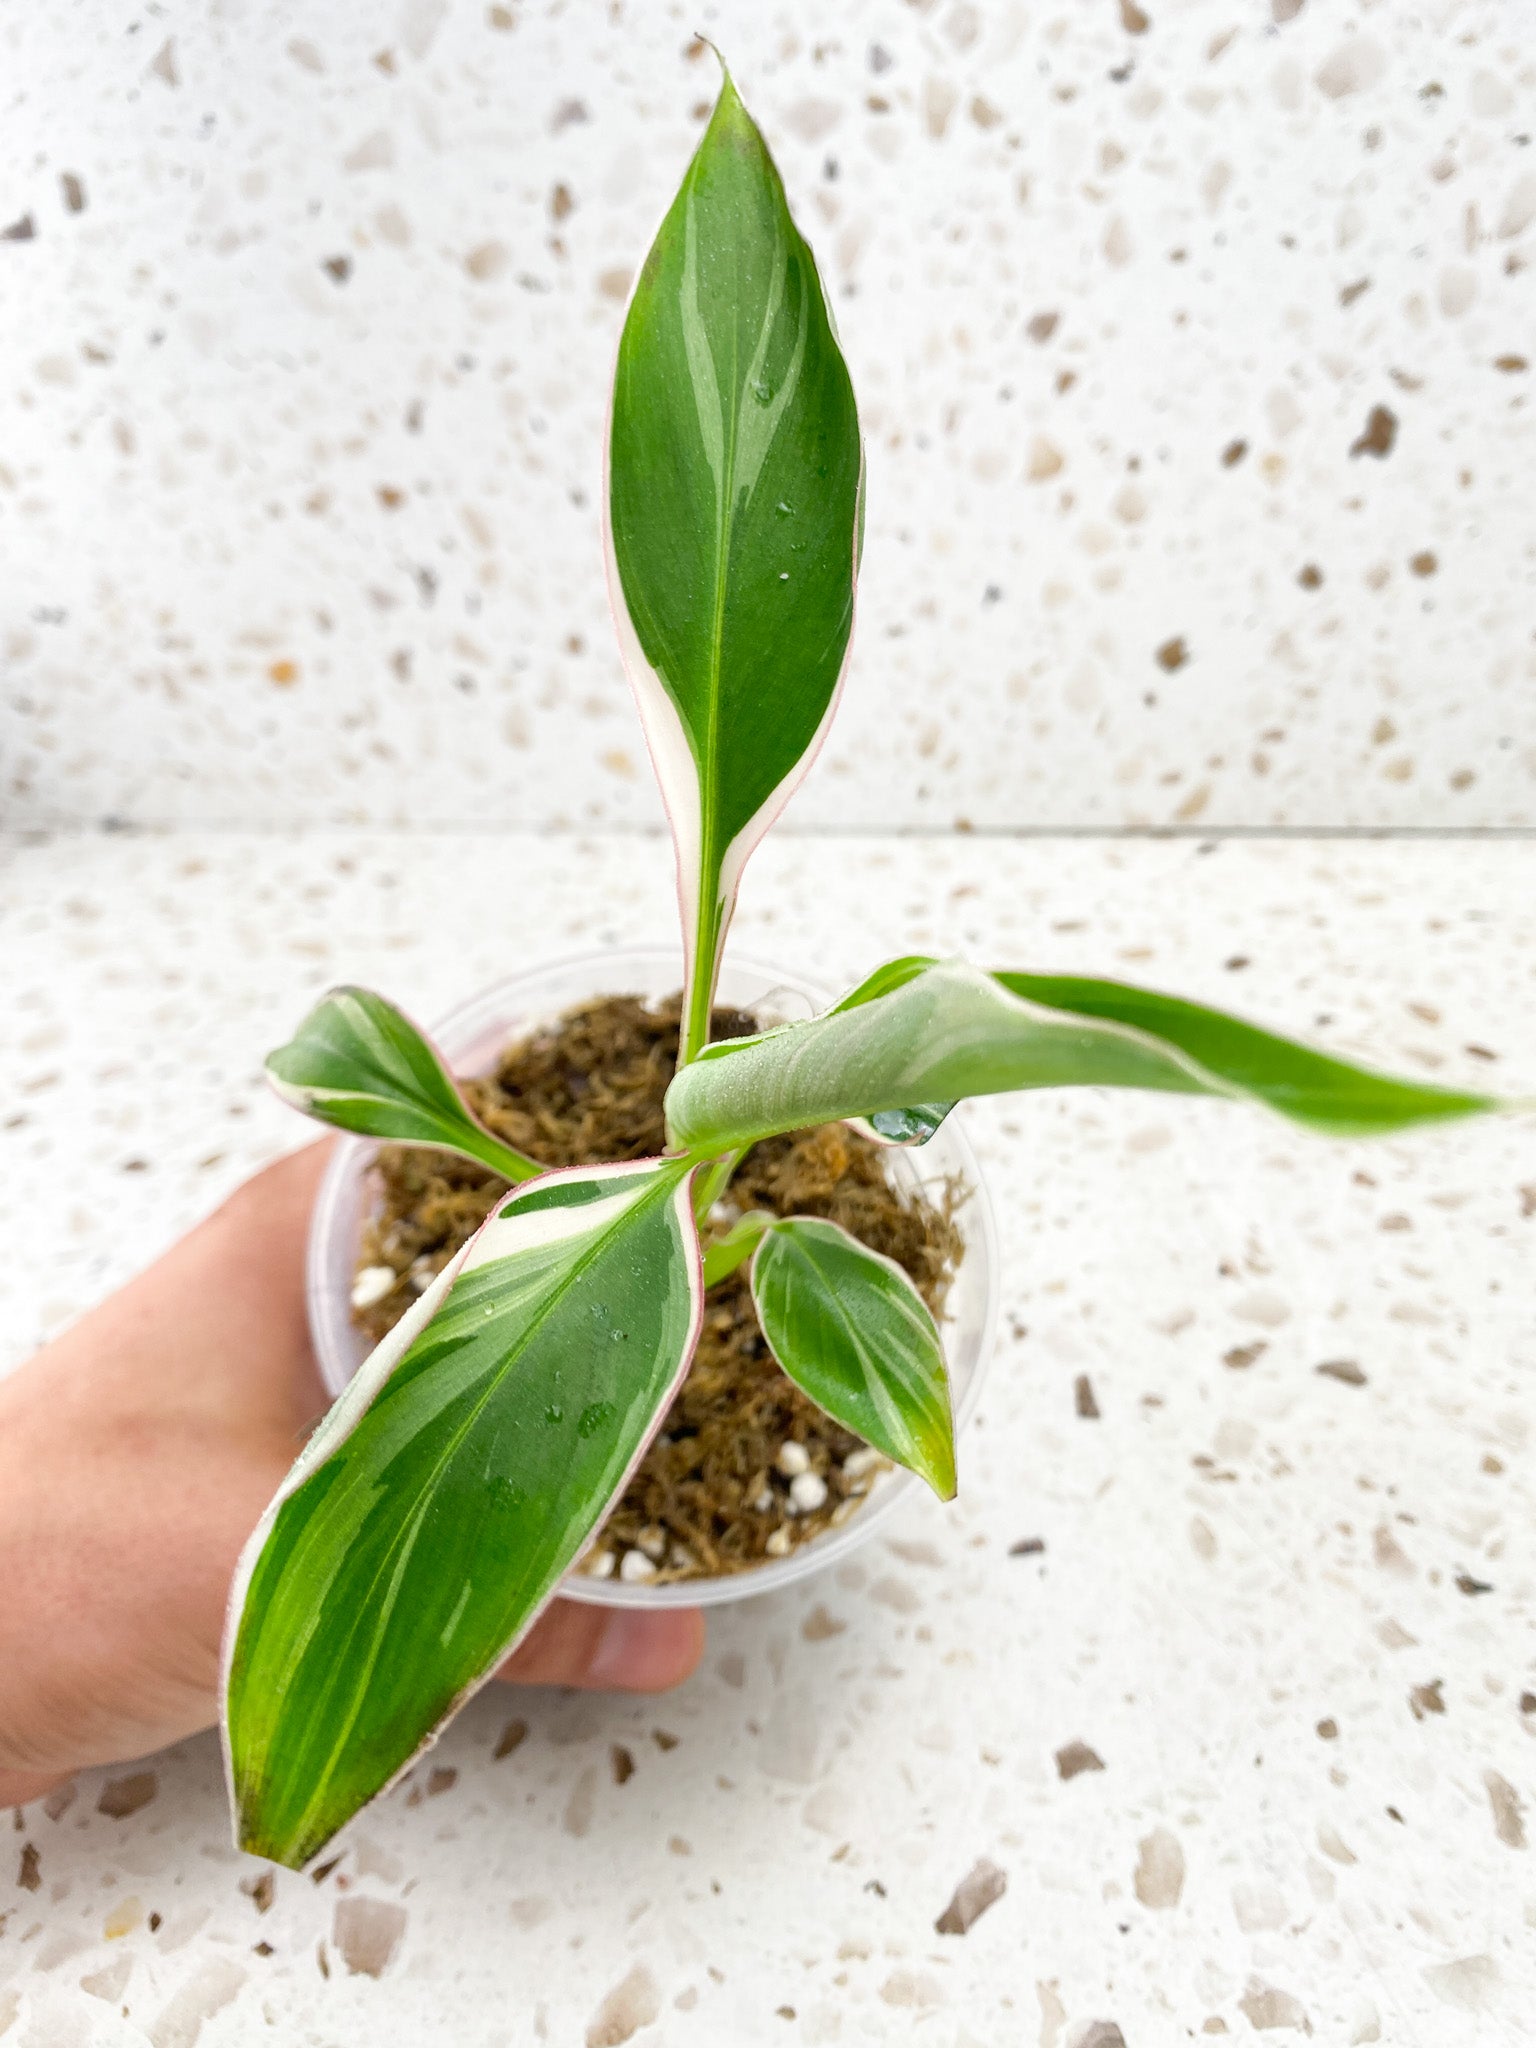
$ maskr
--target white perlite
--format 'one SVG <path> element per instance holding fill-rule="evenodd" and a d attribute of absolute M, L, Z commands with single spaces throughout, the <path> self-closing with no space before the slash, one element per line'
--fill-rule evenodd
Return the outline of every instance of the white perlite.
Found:
<path fill-rule="evenodd" d="M 810 1471 L 803 1471 L 792 1480 L 789 1490 L 791 1503 L 795 1511 L 802 1513 L 811 1513 L 820 1508 L 826 1501 L 828 1490 L 825 1480 L 819 1475 Z"/>
<path fill-rule="evenodd" d="M 382 1301 L 395 1288 L 397 1277 L 394 1269 L 386 1265 L 375 1265 L 361 1269 L 354 1278 L 350 1299 L 353 1310 L 364 1311 Z"/>
<path fill-rule="evenodd" d="M 803 1444 L 794 1440 L 787 1440 L 780 1446 L 775 1459 L 776 1469 L 783 1475 L 791 1479 L 808 1471 L 810 1464 L 809 1454 Z"/>
<path fill-rule="evenodd" d="M 882 1462 L 881 1453 L 868 1446 L 864 1446 L 852 1452 L 843 1460 L 840 1468 L 843 1476 L 851 1480 L 861 1478 L 875 1471 Z"/>
<path fill-rule="evenodd" d="M 642 1583 L 654 1579 L 657 1574 L 657 1566 L 642 1550 L 631 1548 L 625 1552 L 618 1571 L 621 1580 L 628 1583 Z"/>

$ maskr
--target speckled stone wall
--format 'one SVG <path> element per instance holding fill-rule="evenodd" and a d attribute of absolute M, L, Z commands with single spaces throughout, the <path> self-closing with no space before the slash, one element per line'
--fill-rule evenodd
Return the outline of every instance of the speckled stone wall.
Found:
<path fill-rule="evenodd" d="M 799 216 L 820 252 L 866 413 L 871 506 L 860 640 L 841 729 L 790 816 L 797 826 L 1506 825 L 1531 822 L 1536 791 L 1530 397 L 1536 346 L 1536 66 L 1521 0 L 1342 5 L 1323 0 L 860 0 L 678 5 L 328 1 L 325 5 L 4 8 L 0 15 L 0 637 L 6 821 L 654 825 L 659 814 L 605 615 L 597 511 L 604 393 L 628 280 L 683 166 L 716 82 L 694 27 L 718 36 L 781 161 Z"/>

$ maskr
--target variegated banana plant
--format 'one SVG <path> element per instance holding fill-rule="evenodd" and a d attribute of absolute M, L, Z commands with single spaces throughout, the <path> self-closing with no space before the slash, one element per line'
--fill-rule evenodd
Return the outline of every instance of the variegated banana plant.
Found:
<path fill-rule="evenodd" d="M 686 969 L 678 1068 L 666 1099 L 669 1151 L 639 1162 L 547 1172 L 481 1127 L 429 1040 L 383 997 L 347 987 L 329 994 L 267 1066 L 281 1094 L 320 1122 L 385 1141 L 453 1148 L 506 1179 L 509 1194 L 376 1350 L 309 1442 L 243 1555 L 232 1594 L 225 1665 L 227 1751 L 242 1846 L 298 1867 L 410 1764 L 526 1632 L 592 1538 L 642 1455 L 691 1361 L 705 1290 L 745 1262 L 765 1339 L 788 1377 L 839 1423 L 948 1498 L 956 1488 L 953 1422 L 940 1331 L 905 1273 L 826 1220 L 745 1215 L 701 1257 L 698 1221 L 754 1141 L 835 1119 L 855 1120 L 890 1143 L 922 1144 L 962 1097 L 1078 1085 L 1213 1095 L 1259 1104 L 1321 1134 L 1363 1137 L 1495 1109 L 1492 1098 L 1378 1075 L 1195 1004 L 1109 981 L 978 968 L 916 956 L 884 965 L 824 1015 L 740 1040 L 705 1043 L 722 946 L 742 865 L 807 769 L 834 709 L 849 650 L 861 534 L 863 459 L 853 391 L 819 278 L 763 139 L 729 79 L 636 283 L 619 344 L 609 437 L 605 525 L 618 632 L 674 830 Z"/>

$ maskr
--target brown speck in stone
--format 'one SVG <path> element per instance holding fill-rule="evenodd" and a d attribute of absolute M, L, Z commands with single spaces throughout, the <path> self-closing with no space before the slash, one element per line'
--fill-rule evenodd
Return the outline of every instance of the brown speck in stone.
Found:
<path fill-rule="evenodd" d="M 253 1953 L 264 1958 L 269 1957 L 275 1952 L 272 1944 L 263 1940 L 253 1945 Z"/>
<path fill-rule="evenodd" d="M 988 131 L 998 126 L 1003 118 L 1000 110 L 979 93 L 971 98 L 968 110 L 973 123 L 981 130 Z"/>
<path fill-rule="evenodd" d="M 801 1633 L 805 1640 L 812 1642 L 828 1640 L 845 1632 L 847 1624 L 833 1617 L 824 1605 L 818 1604 L 805 1618 L 801 1626 Z"/>
<path fill-rule="evenodd" d="M 1400 1825 L 1407 1825 L 1404 1817 L 1394 1805 L 1388 1804 L 1384 1809 L 1388 1816 Z"/>
<path fill-rule="evenodd" d="M 1517 1190 L 1520 1201 L 1520 1214 L 1522 1218 L 1529 1218 L 1536 1214 L 1536 1183 L 1521 1185 Z"/>
<path fill-rule="evenodd" d="M 1250 1978 L 1244 1993 L 1237 2002 L 1239 2007 L 1256 2031 L 1293 2030 L 1308 2034 L 1312 2032 L 1310 2020 L 1299 1999 L 1289 1992 L 1268 1985 L 1256 1978 Z"/>
<path fill-rule="evenodd" d="M 1074 1385 L 1075 1412 L 1080 1419 L 1099 1419 L 1100 1411 L 1096 1401 L 1090 1378 L 1086 1374 L 1077 1376 Z"/>
<path fill-rule="evenodd" d="M 1232 1347 L 1223 1354 L 1223 1363 L 1229 1368 L 1237 1370 L 1245 1370 L 1252 1366 L 1269 1348 L 1267 1340 L 1257 1340 L 1247 1344 Z"/>
<path fill-rule="evenodd" d="M 628 267 L 613 267 L 600 272 L 597 283 L 600 294 L 614 301 L 622 302 L 629 293 L 633 272 Z"/>
<path fill-rule="evenodd" d="M 60 180 L 66 210 L 73 214 L 78 214 L 84 211 L 87 203 L 83 182 L 74 172 L 62 172 Z"/>
<path fill-rule="evenodd" d="M 643 1962 L 636 1962 L 622 1980 L 607 1993 L 585 2031 L 585 2048 L 621 2048 L 640 2028 L 648 2026 L 658 2018 L 661 2008 L 661 1993 L 654 1977 Z"/>
<path fill-rule="evenodd" d="M 1351 458 L 1369 454 L 1381 460 L 1390 454 L 1395 442 L 1398 423 L 1395 414 L 1385 406 L 1377 405 L 1370 410 L 1364 430 L 1351 446 L 1349 451 Z"/>
<path fill-rule="evenodd" d="M 1101 1771 L 1106 1768 L 1102 1760 L 1092 1748 L 1082 1741 L 1073 1741 L 1057 1751 L 1055 1757 L 1059 1777 L 1063 1781 L 1069 1781 L 1082 1773 Z"/>
<path fill-rule="evenodd" d="M 1494 367 L 1501 372 L 1508 374 L 1524 373 L 1529 367 L 1528 358 L 1517 354 L 1504 354 L 1494 359 Z"/>
<path fill-rule="evenodd" d="M 590 117 L 585 104 L 578 98 L 570 98 L 561 102 L 557 108 L 552 120 L 552 128 L 556 133 L 569 126 L 586 123 Z"/>
<path fill-rule="evenodd" d="M 297 680 L 299 672 L 297 663 L 288 659 L 281 659 L 270 664 L 268 670 L 269 679 L 279 687 L 289 687 Z"/>
<path fill-rule="evenodd" d="M 427 1796 L 431 1797 L 440 1796 L 453 1788 L 457 1781 L 458 1773 L 456 1768 L 448 1766 L 433 1767 L 429 1774 L 426 1787 Z"/>
<path fill-rule="evenodd" d="M 1011 1545 L 1008 1552 L 1009 1556 L 1025 1556 L 1042 1554 L 1046 1548 L 1045 1538 L 1037 1537 L 1027 1537 Z"/>
<path fill-rule="evenodd" d="M 1403 1575 L 1411 1575 L 1414 1568 L 1411 1560 L 1398 1543 L 1390 1528 L 1384 1523 L 1375 1529 L 1373 1536 L 1373 1553 L 1376 1564 L 1384 1569 L 1391 1570 Z"/>
<path fill-rule="evenodd" d="M 1492 1593 L 1495 1587 L 1489 1582 L 1482 1581 L 1463 1571 L 1456 1574 L 1455 1583 L 1458 1590 L 1464 1595 L 1471 1597 Z"/>
<path fill-rule="evenodd" d="M 1048 342 L 1056 330 L 1061 316 L 1056 312 L 1045 312 L 1033 316 L 1027 324 L 1027 331 L 1032 341 L 1041 344 Z"/>
<path fill-rule="evenodd" d="M 1122 26 L 1127 33 L 1134 35 L 1144 34 L 1150 26 L 1150 18 L 1134 0 L 1119 0 L 1119 9 Z"/>
<path fill-rule="evenodd" d="M 569 187 L 562 182 L 557 182 L 552 190 L 549 203 L 551 216 L 557 222 L 561 222 L 568 218 L 575 206 L 574 197 Z"/>
<path fill-rule="evenodd" d="M 478 282 L 489 282 L 503 274 L 508 266 L 510 259 L 509 252 L 504 244 L 498 241 L 491 241 L 475 246 L 465 257 L 464 266 L 468 274 Z"/>
<path fill-rule="evenodd" d="M 1249 449 L 1246 440 L 1238 439 L 1231 442 L 1224 448 L 1221 458 L 1222 465 L 1229 468 L 1234 467 L 1242 461 Z"/>
<path fill-rule="evenodd" d="M 0 241 L 15 242 L 29 241 L 35 237 L 35 223 L 32 215 L 28 213 L 23 215 L 0 231 Z"/>
<path fill-rule="evenodd" d="M 355 1894 L 337 1901 L 333 1917 L 332 1940 L 350 1972 L 380 1978 L 394 1956 L 407 1927 L 407 1911 L 391 1901 Z"/>
<path fill-rule="evenodd" d="M 1497 1061 L 1499 1056 L 1495 1051 L 1476 1043 L 1468 1043 L 1463 1049 L 1471 1056 L 1486 1061 Z"/>
<path fill-rule="evenodd" d="M 1361 1386 L 1367 1383 L 1367 1376 L 1357 1362 L 1347 1359 L 1323 1361 L 1314 1368 L 1317 1374 L 1329 1377 L 1350 1386 Z"/>
<path fill-rule="evenodd" d="M 405 493 L 397 487 L 388 485 L 376 486 L 376 493 L 381 504 L 385 509 L 392 510 L 398 509 L 405 502 Z"/>
<path fill-rule="evenodd" d="M 596 1768 L 588 1767 L 579 1774 L 573 1786 L 562 1816 L 564 1831 L 576 1838 L 584 1838 L 589 1831 L 594 1813 L 597 1783 Z"/>
<path fill-rule="evenodd" d="M 1223 964 L 1225 971 L 1242 971 L 1251 965 L 1251 957 L 1244 955 L 1234 955 L 1225 960 Z"/>
<path fill-rule="evenodd" d="M 150 72 L 171 88 L 178 88 L 180 81 L 175 55 L 174 38 L 166 41 L 149 65 Z"/>
<path fill-rule="evenodd" d="M 1045 437 L 1036 434 L 1031 444 L 1026 467 L 1027 480 L 1037 483 L 1047 481 L 1061 472 L 1065 459 L 1057 448 Z"/>
<path fill-rule="evenodd" d="M 1489 1799 L 1496 1833 L 1501 1842 L 1513 1849 L 1523 1849 L 1527 1846 L 1523 1816 L 1523 1804 L 1514 1786 L 1497 1771 L 1488 1768 L 1482 1776 Z"/>
<path fill-rule="evenodd" d="M 1415 1719 L 1423 1721 L 1428 1715 L 1444 1715 L 1446 1709 L 1442 1694 L 1443 1680 L 1438 1680 L 1412 1687 L 1409 1696 L 1409 1705 Z"/>
<path fill-rule="evenodd" d="M 1409 561 L 1409 568 L 1415 576 L 1426 578 L 1433 575 L 1438 567 L 1437 557 L 1432 551 L 1424 550 L 1413 555 Z"/>
<path fill-rule="evenodd" d="M 1155 658 L 1160 666 L 1169 673 L 1175 672 L 1187 663 L 1189 657 L 1186 642 L 1183 636 L 1174 636 L 1157 648 Z"/>
<path fill-rule="evenodd" d="M 666 1730 L 658 1728 L 651 1731 L 652 1738 L 658 1749 L 665 1753 L 676 1749 L 679 1744 L 680 1738 Z"/>
<path fill-rule="evenodd" d="M 521 1719 L 512 1719 L 504 1727 L 493 1751 L 493 1760 L 500 1760 L 511 1754 L 522 1744 L 528 1733 L 528 1723 Z"/>
<path fill-rule="evenodd" d="M 345 255 L 337 255 L 322 260 L 322 267 L 335 283 L 339 285 L 343 284 L 349 279 L 352 269 L 352 259 Z"/>
<path fill-rule="evenodd" d="M 1315 590 L 1322 586 L 1324 579 L 1321 569 L 1316 564 L 1307 564 L 1298 572 L 1297 583 L 1306 590 Z"/>
<path fill-rule="evenodd" d="M 1336 1740 L 1339 1732 L 1337 1723 L 1332 1717 L 1325 1717 L 1316 1723 L 1316 1732 L 1319 1738 L 1328 1741 Z"/>
<path fill-rule="evenodd" d="M 342 1860 L 342 1855 L 337 1855 L 318 1865 L 310 1873 L 312 1882 L 317 1886 L 323 1883 L 337 1868 Z"/>
<path fill-rule="evenodd" d="M 1518 1704 L 1520 1712 L 1524 1715 L 1536 1715 L 1536 1692 L 1525 1691 L 1521 1694 Z"/>
<path fill-rule="evenodd" d="M 1369 288 L 1371 280 L 1363 277 L 1341 289 L 1339 297 L 1341 307 L 1348 307 Z"/>
<path fill-rule="evenodd" d="M 1283 25 L 1296 17 L 1302 10 L 1305 0 L 1272 0 L 1272 18 L 1276 25 Z"/>
<path fill-rule="evenodd" d="M 126 1818 L 138 1812 L 155 1798 L 158 1788 L 157 1776 L 152 1772 L 141 1772 L 110 1781 L 103 1787 L 97 1802 L 97 1812 L 115 1819 Z"/>
<path fill-rule="evenodd" d="M 499 32 L 509 32 L 515 27 L 515 19 L 511 8 L 504 5 L 492 5 L 488 10 L 487 18 L 490 26 Z"/>
<path fill-rule="evenodd" d="M 1124 2035 L 1118 2024 L 1109 2020 L 1095 2020 L 1073 2035 L 1071 2048 L 1127 2048 Z"/>
<path fill-rule="evenodd" d="M 610 1762 L 614 1782 L 621 1787 L 633 1776 L 635 1768 L 634 1758 L 630 1750 L 622 1744 L 613 1744 L 610 1749 Z"/>
<path fill-rule="evenodd" d="M 1167 1910 L 1176 1906 L 1182 1894 L 1185 1876 L 1185 1858 L 1179 1841 L 1169 1829 L 1159 1828 L 1140 1841 L 1133 1881 L 1135 1895 L 1141 1904 L 1153 1910 Z"/>
<path fill-rule="evenodd" d="M 271 1907 L 275 1894 L 275 1881 L 273 1871 L 268 1868 L 254 1877 L 241 1880 L 240 1890 L 251 1898 L 258 1913 L 265 1914 Z"/>
<path fill-rule="evenodd" d="M 161 1913 L 152 1910 L 147 1919 L 147 1925 L 151 1933 L 158 1932 L 163 1923 Z"/>
<path fill-rule="evenodd" d="M 29 1841 L 23 1844 L 21 1849 L 17 1883 L 21 1889 L 36 1892 L 41 1884 L 39 1852 L 34 1844 Z"/>
<path fill-rule="evenodd" d="M 964 1936 L 981 1916 L 1005 1894 L 1008 1876 L 1000 1867 L 984 1857 L 979 1859 L 956 1887 L 950 1901 L 934 1923 L 935 1931 L 942 1935 Z"/>
<path fill-rule="evenodd" d="M 670 1853 L 682 1857 L 691 1856 L 693 1852 L 691 1843 L 679 1835 L 674 1834 L 668 1838 L 668 1849 Z"/>

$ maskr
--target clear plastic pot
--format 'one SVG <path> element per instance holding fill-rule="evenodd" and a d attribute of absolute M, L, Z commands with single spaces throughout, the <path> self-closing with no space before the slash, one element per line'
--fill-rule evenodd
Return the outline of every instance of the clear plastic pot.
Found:
<path fill-rule="evenodd" d="M 490 1072 L 508 1041 L 554 1019 L 576 1004 L 616 993 L 660 999 L 681 985 L 679 952 L 661 947 L 614 948 L 550 963 L 501 982 L 453 1011 L 432 1034 L 451 1070 L 466 1074 Z M 889 1152 L 892 1180 L 915 1189 L 956 1180 L 965 1192 L 954 1217 L 966 1247 L 950 1292 L 942 1327 L 958 1431 L 972 1415 L 993 1344 L 998 1294 L 998 1257 L 991 1208 L 969 1145 L 952 1116 L 925 1148 Z M 379 1199 L 372 1168 L 378 1147 L 371 1139 L 342 1138 L 322 1183 L 310 1226 L 306 1280 L 309 1323 L 322 1377 L 332 1395 L 339 1394 L 369 1351 L 369 1342 L 351 1321 L 350 1297 L 363 1222 Z M 779 1589 L 844 1558 L 875 1532 L 921 1480 L 895 1469 L 877 1476 L 867 1497 L 845 1523 L 743 1573 L 657 1584 L 594 1579 L 573 1569 L 562 1586 L 563 1597 L 608 1606 L 659 1608 L 717 1604 Z M 797 975 L 736 955 L 726 959 L 716 1000 L 755 1014 L 765 1025 L 808 1017 L 827 1007 L 834 996 Z"/>

